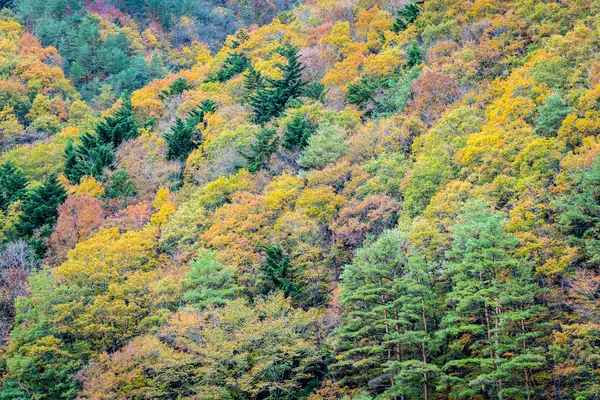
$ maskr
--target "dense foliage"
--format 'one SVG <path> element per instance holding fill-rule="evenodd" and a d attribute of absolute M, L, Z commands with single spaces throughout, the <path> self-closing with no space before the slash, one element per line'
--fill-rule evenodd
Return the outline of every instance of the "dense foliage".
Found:
<path fill-rule="evenodd" d="M 0 281 L 0 399 L 305 399 L 309 400 L 514 399 L 594 399 L 600 397 L 600 271 L 600 24 L 600 3 L 595 0 L 532 1 L 434 0 L 412 2 L 380 0 L 307 0 L 278 15 L 292 5 L 285 1 L 140 1 L 14 0 L 0 14 Z"/>

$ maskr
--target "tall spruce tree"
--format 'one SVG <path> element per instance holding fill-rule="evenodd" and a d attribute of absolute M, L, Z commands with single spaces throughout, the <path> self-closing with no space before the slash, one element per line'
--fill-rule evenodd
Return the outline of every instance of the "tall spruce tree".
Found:
<path fill-rule="evenodd" d="M 0 210 L 6 211 L 10 204 L 17 200 L 23 199 L 26 193 L 26 189 L 28 181 L 22 170 L 9 161 L 8 161 L 0 165 Z"/>
<path fill-rule="evenodd" d="M 308 144 L 308 140 L 316 130 L 316 127 L 311 124 L 303 115 L 294 115 L 290 121 L 286 125 L 283 138 L 283 147 L 289 150 L 302 149 Z"/>
<path fill-rule="evenodd" d="M 184 162 L 188 156 L 194 149 L 202 144 L 203 140 L 202 134 L 197 126 L 202 123 L 206 124 L 204 119 L 206 110 L 216 110 L 216 104 L 213 102 L 207 103 L 203 102 L 199 107 L 188 113 L 188 118 L 184 121 L 177 117 L 175 124 L 171 129 L 170 133 L 165 134 L 165 138 L 168 144 L 167 159 L 172 160 L 178 160 Z"/>
<path fill-rule="evenodd" d="M 274 290 L 280 290 L 287 296 L 296 296 L 300 288 L 291 280 L 290 258 L 284 254 L 283 250 L 277 246 L 264 246 L 263 250 L 265 254 L 265 261 L 262 267 L 263 277 L 263 288 L 266 295 Z"/>

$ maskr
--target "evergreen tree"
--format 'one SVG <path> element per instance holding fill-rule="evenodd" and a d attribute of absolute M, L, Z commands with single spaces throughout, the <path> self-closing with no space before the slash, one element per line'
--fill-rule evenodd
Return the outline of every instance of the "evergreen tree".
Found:
<path fill-rule="evenodd" d="M 9 205 L 15 201 L 21 199 L 25 196 L 28 180 L 23 173 L 21 169 L 15 166 L 12 162 L 8 161 L 0 165 L 0 211 L 6 211 Z"/>
<path fill-rule="evenodd" d="M 286 126 L 283 138 L 283 147 L 290 150 L 297 148 L 303 149 L 308 144 L 308 140 L 315 131 L 315 127 L 303 116 L 298 114 L 293 116 L 289 123 Z"/>
<path fill-rule="evenodd" d="M 235 283 L 235 269 L 226 267 L 216 260 L 216 256 L 214 252 L 205 250 L 201 252 L 198 258 L 193 259 L 190 265 L 191 269 L 186 280 L 186 286 L 189 290 L 184 295 L 184 299 L 192 303 L 194 308 L 201 309 L 211 306 L 221 306 L 234 299 L 240 294 L 242 288 Z"/>
<path fill-rule="evenodd" d="M 394 282 L 394 291 L 399 294 L 394 311 L 394 330 L 388 336 L 389 340 L 396 342 L 403 352 L 401 359 L 387 361 L 386 368 L 394 377 L 394 385 L 387 390 L 386 394 L 390 396 L 402 397 L 428 400 L 434 391 L 436 386 L 444 375 L 439 366 L 432 362 L 432 354 L 436 355 L 442 344 L 437 332 L 441 307 L 440 296 L 435 290 L 439 283 L 436 278 L 437 264 L 426 261 L 425 257 L 413 253 L 407 258 L 406 273 Z"/>
<path fill-rule="evenodd" d="M 187 124 L 183 122 L 180 118 L 176 118 L 175 124 L 171 129 L 170 133 L 165 134 L 165 138 L 168 144 L 167 159 L 172 160 L 178 160 L 184 163 L 189 153 L 194 149 L 194 145 L 192 139 L 195 131 Z"/>
<path fill-rule="evenodd" d="M 422 51 L 416 42 L 412 42 L 411 46 L 409 47 L 407 51 L 408 57 L 407 62 L 406 64 L 407 68 L 412 68 L 420 64 L 423 60 L 423 55 Z"/>
<path fill-rule="evenodd" d="M 543 309 L 534 303 L 540 291 L 533 281 L 531 268 L 526 262 L 513 259 L 510 253 L 516 246 L 518 240 L 504 232 L 502 216 L 489 210 L 488 206 L 482 201 L 472 200 L 464 208 L 461 216 L 462 222 L 453 227 L 453 240 L 452 249 L 448 254 L 451 260 L 445 271 L 446 276 L 450 279 L 452 286 L 447 298 L 449 311 L 442 320 L 444 327 L 443 333 L 449 341 L 450 359 L 443 367 L 450 377 L 453 387 L 459 397 L 472 397 L 501 398 L 520 393 L 531 399 L 534 394 L 532 372 L 544 365 L 544 358 L 535 343 L 536 334 L 542 331 L 533 326 Z M 469 338 L 468 344 L 463 343 L 465 336 Z"/>
<path fill-rule="evenodd" d="M 286 297 L 291 296 L 295 296 L 299 292 L 299 288 L 293 281 L 289 279 L 291 274 L 290 267 L 290 258 L 285 255 L 280 247 L 274 246 L 264 246 L 263 250 L 265 253 L 265 261 L 262 267 L 263 277 L 263 288 L 266 295 L 274 290 L 281 290 Z"/>
<path fill-rule="evenodd" d="M 165 138 L 168 144 L 167 159 L 172 160 L 178 160 L 185 162 L 189 154 L 197 147 L 202 144 L 203 140 L 202 135 L 197 126 L 204 121 L 205 112 L 202 107 L 213 109 L 217 106 L 213 104 L 204 104 L 189 113 L 185 122 L 178 118 L 176 120 L 175 125 L 171 128 L 171 132 L 166 134 Z"/>
<path fill-rule="evenodd" d="M 343 385 L 351 387 L 364 387 L 369 386 L 378 393 L 395 386 L 394 375 L 386 369 L 386 362 L 391 361 L 406 361 L 399 339 L 405 328 L 405 322 L 401 321 L 395 306 L 402 294 L 397 291 L 402 288 L 397 284 L 406 272 L 407 260 L 403 250 L 403 239 L 398 231 L 389 231 L 382 234 L 375 243 L 357 251 L 352 264 L 346 265 L 340 279 L 340 303 L 342 307 L 341 325 L 336 331 L 336 361 L 331 367 L 335 375 L 339 377 Z"/>
<path fill-rule="evenodd" d="M 254 72 L 250 72 L 246 78 L 246 90 L 249 91 L 248 102 L 254 114 L 254 121 L 260 124 L 264 124 L 273 118 L 278 116 L 284 111 L 289 100 L 301 96 L 306 83 L 301 76 L 304 66 L 299 62 L 298 48 L 287 44 L 278 49 L 279 53 L 286 58 L 287 64 L 277 64 L 276 67 L 281 70 L 283 77 L 280 79 L 266 79 L 266 85 L 259 86 L 261 78 Z"/>
<path fill-rule="evenodd" d="M 555 208 L 559 214 L 557 220 L 559 229 L 565 234 L 571 243 L 581 248 L 577 262 L 586 266 L 594 266 L 600 262 L 600 204 L 598 200 L 600 196 L 600 158 L 597 158 L 590 167 L 573 176 L 574 186 L 570 193 L 565 194 L 555 202 Z"/>
<path fill-rule="evenodd" d="M 222 67 L 217 71 L 217 73 L 208 77 L 207 82 L 224 82 L 239 74 L 243 72 L 247 69 L 250 64 L 249 60 L 245 54 L 239 52 L 229 53 L 225 60 Z"/>
<path fill-rule="evenodd" d="M 210 99 L 204 99 L 206 100 L 202 100 L 201 105 L 200 103 L 199 109 L 205 113 L 209 114 L 210 113 L 215 113 L 217 110 L 217 103 Z"/>
<path fill-rule="evenodd" d="M 271 155 L 277 150 L 279 143 L 279 139 L 275 130 L 273 129 L 261 129 L 256 136 L 256 141 L 250 145 L 250 153 L 248 154 L 241 151 L 239 152 L 247 161 L 247 169 L 253 173 L 258 171 L 266 166 Z"/>
<path fill-rule="evenodd" d="M 51 233 L 51 228 L 57 220 L 58 214 L 57 207 L 62 204 L 65 199 L 67 194 L 62 184 L 60 184 L 54 175 L 44 181 L 42 185 L 34 189 L 25 197 L 22 208 L 23 212 L 17 225 L 17 230 L 22 237 L 33 236 L 36 230 L 46 227 L 47 234 Z"/>
<path fill-rule="evenodd" d="M 110 144 L 115 148 L 116 148 L 124 141 L 134 138 L 138 136 L 138 125 L 135 119 L 130 95 L 126 92 L 122 98 L 122 105 L 114 114 L 108 117 L 96 127 L 97 138 L 103 143 Z"/>
<path fill-rule="evenodd" d="M 414 3 L 408 3 L 405 7 L 398 11 L 399 16 L 397 17 L 392 26 L 392 31 L 395 33 L 399 33 L 407 29 L 409 25 L 415 21 L 421 11 L 418 5 Z"/>
<path fill-rule="evenodd" d="M 535 125 L 539 134 L 545 137 L 552 137 L 556 135 L 561 126 L 562 122 L 567 115 L 572 112 L 572 108 L 567 105 L 563 100 L 560 95 L 555 94 L 545 99 L 537 110 L 539 114 L 535 122 Z"/>
<path fill-rule="evenodd" d="M 104 168 L 112 166 L 114 159 L 114 154 L 112 144 L 101 142 L 96 135 L 86 133 L 80 137 L 81 143 L 75 147 L 70 140 L 65 149 L 65 174 L 71 183 L 78 184 L 82 177 L 90 175 L 95 177 L 101 179 L 104 173 Z"/>
<path fill-rule="evenodd" d="M 254 98 L 257 92 L 265 90 L 265 81 L 261 73 L 255 70 L 250 63 L 244 76 L 244 92 L 243 99 L 245 103 L 251 105 Z"/>

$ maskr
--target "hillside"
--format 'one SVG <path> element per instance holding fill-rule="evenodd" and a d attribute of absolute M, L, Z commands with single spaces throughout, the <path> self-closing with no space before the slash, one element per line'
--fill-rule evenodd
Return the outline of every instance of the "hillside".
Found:
<path fill-rule="evenodd" d="M 0 13 L 0 320 L 0 399 L 347 399 L 594 399 L 600 397 L 600 270 L 600 58 L 600 2 L 593 0 L 534 1 L 428 0 L 421 2 L 385 0 L 307 0 L 293 6 L 286 2 L 77 1 L 48 1 L 49 7 L 27 0 L 18 0 Z M 230 28 L 219 26 L 218 7 L 229 9 Z"/>

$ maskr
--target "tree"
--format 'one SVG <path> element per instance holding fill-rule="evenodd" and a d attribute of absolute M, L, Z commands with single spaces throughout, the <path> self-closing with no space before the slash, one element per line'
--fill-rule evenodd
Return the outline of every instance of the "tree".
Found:
<path fill-rule="evenodd" d="M 423 53 L 422 51 L 416 42 L 412 42 L 410 46 L 407 51 L 408 58 L 406 63 L 406 67 L 408 68 L 412 68 L 419 65 L 423 60 Z"/>
<path fill-rule="evenodd" d="M 348 145 L 345 139 L 342 129 L 334 125 L 322 124 L 315 134 L 308 139 L 308 143 L 306 147 L 298 160 L 298 164 L 306 168 L 321 168 L 330 163 L 335 161 L 348 152 Z"/>
<path fill-rule="evenodd" d="M 265 86 L 257 86 L 260 81 L 259 75 L 251 72 L 246 78 L 246 87 L 253 91 L 248 94 L 249 104 L 254 114 L 254 123 L 263 124 L 278 116 L 284 111 L 289 100 L 301 96 L 306 83 L 302 78 L 302 73 L 304 66 L 300 63 L 299 58 L 298 49 L 290 44 L 286 44 L 277 50 L 288 62 L 284 65 L 279 63 L 275 66 L 282 72 L 282 79 L 277 79 L 267 78 Z"/>
<path fill-rule="evenodd" d="M 297 114 L 292 117 L 292 118 L 287 124 L 285 129 L 282 143 L 283 147 L 291 151 L 297 148 L 303 149 L 307 146 L 309 138 L 311 137 L 315 130 L 315 128 L 311 122 L 301 115 Z"/>
<path fill-rule="evenodd" d="M 33 235 L 36 230 L 40 230 L 42 235 L 49 235 L 58 216 L 57 208 L 66 198 L 67 193 L 62 184 L 60 184 L 55 176 L 52 176 L 45 180 L 42 185 L 34 189 L 25 197 L 22 208 L 23 212 L 17 225 L 17 229 L 20 235 L 24 237 Z"/>
<path fill-rule="evenodd" d="M 100 142 L 104 144 L 110 144 L 115 148 L 119 146 L 123 141 L 138 137 L 138 125 L 135 118 L 131 101 L 131 97 L 129 93 L 126 93 L 121 97 L 122 103 L 119 109 L 107 118 L 96 127 L 96 133 Z"/>
<path fill-rule="evenodd" d="M 168 145 L 167 160 L 178 160 L 184 163 L 190 153 L 203 142 L 203 138 L 202 133 L 198 130 L 197 126 L 204 121 L 205 113 L 216 111 L 216 105 L 211 100 L 205 100 L 199 107 L 189 112 L 188 117 L 184 123 L 180 118 L 176 118 L 175 124 L 171 129 L 170 133 L 164 135 Z"/>
<path fill-rule="evenodd" d="M 226 267 L 217 261 L 215 253 L 211 251 L 205 250 L 200 252 L 199 257 L 193 259 L 190 264 L 191 269 L 185 282 L 186 287 L 188 290 L 184 295 L 185 300 L 191 302 L 193 307 L 200 310 L 204 309 L 210 306 L 222 306 L 234 299 L 240 294 L 242 288 L 235 284 L 235 270 L 230 267 Z"/>
<path fill-rule="evenodd" d="M 270 157 L 277 149 L 279 144 L 279 138 L 276 131 L 273 129 L 269 129 L 265 128 L 260 130 L 255 137 L 256 141 L 249 146 L 250 154 L 240 151 L 240 154 L 247 160 L 247 169 L 252 173 L 256 172 L 266 167 Z"/>
<path fill-rule="evenodd" d="M 85 133 L 80 138 L 81 143 L 76 146 L 69 140 L 65 149 L 65 174 L 71 183 L 78 184 L 82 177 L 87 176 L 93 176 L 98 179 L 102 179 L 105 167 L 112 167 L 114 160 L 114 154 L 112 144 L 103 142 L 97 135 L 93 135 L 89 133 Z"/>
<path fill-rule="evenodd" d="M 421 11 L 418 5 L 414 3 L 409 3 L 403 8 L 398 11 L 399 16 L 395 20 L 391 28 L 394 33 L 399 33 L 407 29 L 409 24 L 413 23 L 419 15 Z"/>
<path fill-rule="evenodd" d="M 247 69 L 250 64 L 249 60 L 245 54 L 240 52 L 235 52 L 228 54 L 223 64 L 219 70 L 214 74 L 209 75 L 206 81 L 209 82 L 224 82 L 239 74 L 243 72 Z"/>
<path fill-rule="evenodd" d="M 540 105 L 537 110 L 539 114 L 535 122 L 535 125 L 540 135 L 546 137 L 555 137 L 562 123 L 566 116 L 572 112 L 572 108 L 564 102 L 560 95 L 555 94 L 545 99 Z"/>
<path fill-rule="evenodd" d="M 502 216 L 490 210 L 488 205 L 479 200 L 470 200 L 462 210 L 461 222 L 453 227 L 452 248 L 447 255 L 451 261 L 444 272 L 453 284 L 447 298 L 449 311 L 442 320 L 443 334 L 450 340 L 449 348 L 457 351 L 444 366 L 444 370 L 452 377 L 453 389 L 457 396 L 470 397 L 481 395 L 489 397 L 501 397 L 521 393 L 529 399 L 534 398 L 533 372 L 545 365 L 543 352 L 535 338 L 543 332 L 540 326 L 535 325 L 544 308 L 536 304 L 536 297 L 540 295 L 540 289 L 532 278 L 532 267 L 524 260 L 517 260 L 510 256 L 518 241 L 512 236 L 504 232 Z M 469 342 L 464 342 L 465 337 L 469 338 Z"/>
<path fill-rule="evenodd" d="M 573 190 L 555 201 L 555 208 L 559 213 L 557 221 L 558 228 L 566 235 L 570 242 L 580 247 L 581 249 L 579 262 L 589 266 L 596 265 L 600 260 L 600 205 L 597 200 L 600 193 L 600 158 L 597 158 L 591 166 L 573 175 L 574 185 Z"/>
<path fill-rule="evenodd" d="M 284 254 L 282 248 L 275 246 L 263 246 L 263 250 L 265 254 L 265 260 L 262 266 L 264 292 L 269 293 L 274 289 L 282 291 L 286 297 L 291 296 L 293 297 L 298 294 L 299 289 L 295 283 L 289 279 L 291 277 L 290 264 L 290 258 Z"/>
<path fill-rule="evenodd" d="M 22 170 L 9 161 L 7 161 L 0 165 L 0 210 L 6 211 L 9 205 L 15 201 L 23 199 L 25 195 L 28 182 L 28 180 L 23 173 Z"/>

